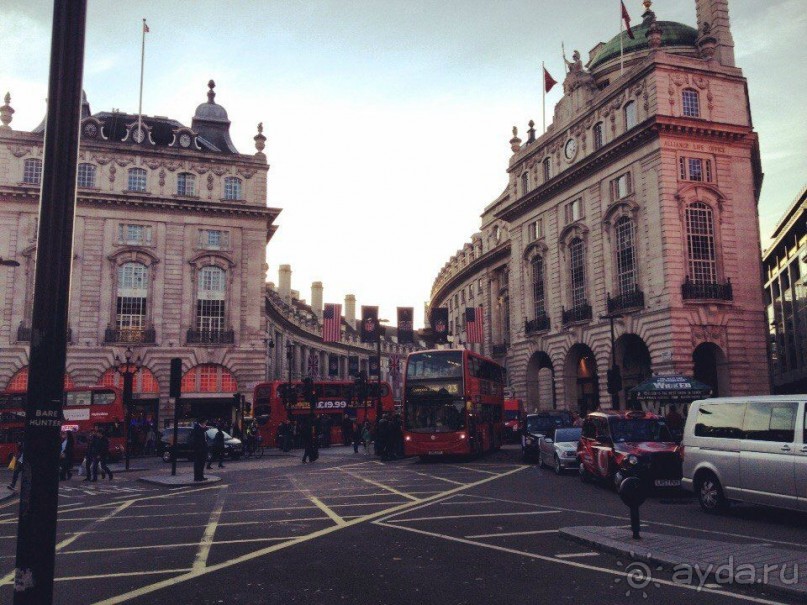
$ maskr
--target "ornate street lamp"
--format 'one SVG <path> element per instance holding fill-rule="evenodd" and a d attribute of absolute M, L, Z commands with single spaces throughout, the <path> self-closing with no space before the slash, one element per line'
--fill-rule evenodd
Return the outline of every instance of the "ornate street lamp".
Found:
<path fill-rule="evenodd" d="M 133 353 L 131 347 L 127 347 L 124 353 L 125 361 L 122 362 L 118 355 L 115 356 L 115 370 L 123 379 L 123 400 L 125 417 L 124 421 L 125 455 L 125 468 L 128 472 L 130 464 L 130 433 L 131 411 L 133 384 L 134 375 L 138 373 L 142 366 L 141 359 L 139 354 L 133 364 L 131 360 Z"/>

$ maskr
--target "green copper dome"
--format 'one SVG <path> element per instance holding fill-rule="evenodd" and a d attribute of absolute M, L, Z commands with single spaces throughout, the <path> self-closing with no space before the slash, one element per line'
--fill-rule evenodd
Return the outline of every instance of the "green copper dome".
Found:
<path fill-rule="evenodd" d="M 680 23 L 667 21 L 656 21 L 662 30 L 662 47 L 689 46 L 694 48 L 698 33 L 696 29 Z M 645 22 L 632 28 L 634 39 L 630 39 L 625 31 L 621 33 L 624 55 L 634 52 L 649 49 L 646 34 L 649 27 L 649 22 Z M 589 65 L 589 69 L 593 69 L 620 55 L 620 35 L 618 35 L 605 44 Z"/>

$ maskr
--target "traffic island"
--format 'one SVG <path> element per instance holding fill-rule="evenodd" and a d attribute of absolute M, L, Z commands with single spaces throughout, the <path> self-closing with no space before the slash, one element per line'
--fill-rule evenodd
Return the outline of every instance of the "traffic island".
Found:
<path fill-rule="evenodd" d="M 640 540 L 634 539 L 631 528 L 607 526 L 562 527 L 559 532 L 562 537 L 608 552 L 638 561 L 633 566 L 641 566 L 641 581 L 650 584 L 654 569 L 671 570 L 674 583 L 701 588 L 717 588 L 728 585 L 733 585 L 807 599 L 807 552 L 785 549 L 767 543 L 729 542 L 642 531 Z"/>
<path fill-rule="evenodd" d="M 204 481 L 195 481 L 192 473 L 179 473 L 176 475 L 166 475 L 162 474 L 158 475 L 150 475 L 139 477 L 138 481 L 150 484 L 170 487 L 191 486 L 203 486 L 219 482 L 221 481 L 221 477 L 207 474 Z"/>

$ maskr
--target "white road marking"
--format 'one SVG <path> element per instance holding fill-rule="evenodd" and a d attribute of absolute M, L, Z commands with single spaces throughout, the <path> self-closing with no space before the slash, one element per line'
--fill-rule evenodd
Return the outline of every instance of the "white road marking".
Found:
<path fill-rule="evenodd" d="M 425 473 L 415 472 L 413 471 L 414 474 L 417 475 L 446 482 L 458 485 L 464 485 L 464 482 L 455 481 L 450 479 L 447 479 L 442 477 L 430 475 Z"/>
<path fill-rule="evenodd" d="M 562 511 L 549 510 L 544 511 L 509 512 L 459 515 L 436 516 L 409 518 L 390 520 L 389 523 L 399 523 L 420 521 L 453 519 L 468 518 L 497 517 L 514 516 L 535 515 L 559 513 Z"/>
<path fill-rule="evenodd" d="M 522 536 L 544 534 L 559 533 L 559 529 L 547 529 L 543 530 L 539 530 L 516 532 L 510 532 L 486 534 L 472 535 L 465 536 L 465 538 L 471 539 L 499 537 Z"/>
<path fill-rule="evenodd" d="M 586 552 L 572 553 L 556 554 L 555 557 L 562 559 L 583 557 L 599 556 L 601 553 L 597 552 L 590 551 Z"/>
<path fill-rule="evenodd" d="M 454 468 L 458 468 L 474 472 L 489 474 L 493 475 L 497 475 L 498 473 L 491 471 L 471 467 L 463 466 L 458 466 Z"/>
<path fill-rule="evenodd" d="M 366 482 L 370 484 L 393 493 L 399 495 L 416 502 L 420 500 L 419 498 L 397 490 L 389 486 L 372 480 L 347 470 L 339 468 L 339 470 L 355 478 Z"/>
<path fill-rule="evenodd" d="M 57 582 L 98 579 L 105 579 L 119 577 L 154 575 L 181 573 L 192 571 L 188 568 L 178 569 L 154 570 L 131 572 L 122 572 L 106 574 L 75 576 L 69 576 L 56 578 L 53 580 Z"/>
<path fill-rule="evenodd" d="M 338 515 L 330 508 L 317 498 L 313 496 L 309 497 L 313 503 L 319 508 L 332 520 L 339 526 L 343 526 L 347 523 L 343 518 Z"/>
<path fill-rule="evenodd" d="M 199 547 L 193 565 L 194 570 L 204 569 L 206 566 L 216 529 L 218 525 L 227 495 L 227 490 L 221 490 L 218 495 L 213 510 L 210 515 L 209 521 L 199 545 Z"/>
<path fill-rule="evenodd" d="M 109 552 L 128 551 L 132 550 L 169 549 L 187 547 L 199 547 L 199 542 L 188 542 L 186 543 L 164 544 L 133 546 L 119 547 L 112 547 L 92 549 L 70 550 L 60 552 L 59 555 L 87 554 Z M 219 545 L 262 542 L 273 542 L 294 539 L 294 537 L 267 537 L 261 538 L 226 540 L 216 540 L 212 542 L 212 546 Z"/>

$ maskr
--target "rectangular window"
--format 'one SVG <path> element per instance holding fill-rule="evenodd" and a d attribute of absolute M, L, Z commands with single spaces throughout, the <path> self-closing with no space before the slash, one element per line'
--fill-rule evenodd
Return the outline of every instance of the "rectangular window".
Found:
<path fill-rule="evenodd" d="M 795 427 L 798 404 L 794 402 L 775 403 L 769 402 L 753 402 L 748 404 L 743 425 L 744 438 L 749 440 L 791 443 L 795 440 Z"/>
<path fill-rule="evenodd" d="M 186 196 L 195 196 L 195 176 L 188 173 L 180 173 L 177 178 L 177 195 Z"/>
<path fill-rule="evenodd" d="M 481 279 L 479 279 L 478 284 L 478 294 L 482 295 L 483 293 L 483 280 Z"/>
<path fill-rule="evenodd" d="M 684 157 L 679 157 L 679 176 L 680 180 L 686 180 L 698 182 L 713 182 L 714 177 L 711 160 L 698 158 Z"/>
<path fill-rule="evenodd" d="M 565 220 L 567 224 L 580 220 L 583 216 L 582 198 L 577 198 L 571 202 L 566 205 L 565 210 Z"/>
<path fill-rule="evenodd" d="M 132 224 L 119 224 L 118 233 L 118 237 L 119 243 L 131 245 L 150 245 L 152 242 L 152 226 Z"/>
<path fill-rule="evenodd" d="M 713 182 L 711 160 L 706 160 L 705 162 L 705 166 L 706 182 Z"/>
<path fill-rule="evenodd" d="M 199 247 L 203 249 L 216 250 L 225 250 L 229 248 L 229 232 L 227 231 L 211 229 L 200 230 Z"/>
<path fill-rule="evenodd" d="M 600 149 L 603 145 L 603 127 L 602 122 L 600 122 L 596 124 L 595 123 L 593 131 L 594 147 L 595 150 Z"/>
<path fill-rule="evenodd" d="M 24 161 L 23 181 L 24 183 L 37 185 L 41 183 L 42 167 L 42 161 L 38 159 L 29 159 Z"/>
<path fill-rule="evenodd" d="M 146 192 L 147 178 L 145 169 L 133 168 L 128 171 L 128 181 L 127 185 L 129 191 L 138 192 Z"/>
<path fill-rule="evenodd" d="M 224 330 L 225 312 L 225 300 L 217 300 L 197 299 L 197 330 L 204 332 L 217 332 Z"/>
<path fill-rule="evenodd" d="M 625 117 L 626 130 L 633 128 L 637 123 L 637 113 L 636 104 L 633 100 L 625 105 L 624 111 Z"/>
<path fill-rule="evenodd" d="M 78 165 L 77 176 L 77 185 L 81 188 L 95 188 L 95 180 L 96 170 L 94 165 L 86 163 L 82 163 Z"/>
<path fill-rule="evenodd" d="M 551 171 L 551 158 L 546 158 L 543 162 L 544 181 L 548 181 L 552 176 Z"/>
<path fill-rule="evenodd" d="M 632 188 L 631 173 L 626 173 L 610 181 L 610 194 L 612 202 L 625 198 L 632 193 Z"/>
<path fill-rule="evenodd" d="M 688 165 L 688 180 L 695 181 L 703 181 L 703 160 L 696 158 L 689 158 L 687 163 Z"/>
<path fill-rule="evenodd" d="M 695 435 L 700 437 L 723 438 L 740 439 L 743 435 L 743 422 L 747 403 L 729 403 L 725 402 L 716 404 L 704 403 L 700 406 L 695 427 Z"/>
<path fill-rule="evenodd" d="M 534 241 L 543 237 L 542 220 L 540 218 L 528 224 L 528 241 Z"/>

